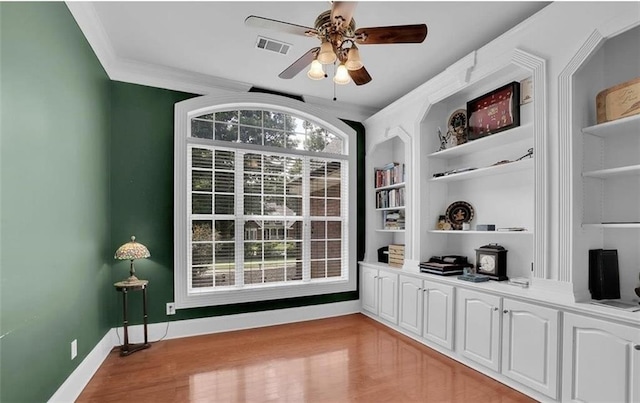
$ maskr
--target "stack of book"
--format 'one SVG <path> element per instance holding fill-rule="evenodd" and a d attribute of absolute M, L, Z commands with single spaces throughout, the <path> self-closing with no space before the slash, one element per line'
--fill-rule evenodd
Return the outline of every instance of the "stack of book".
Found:
<path fill-rule="evenodd" d="M 405 219 L 404 215 L 401 211 L 397 211 L 385 211 L 383 219 L 383 228 L 386 230 L 405 230 Z"/>
<path fill-rule="evenodd" d="M 422 272 L 440 275 L 444 276 L 457 275 L 463 274 L 465 268 L 469 268 L 474 266 L 471 264 L 467 263 L 466 258 L 458 258 L 456 262 L 449 262 L 435 257 L 426 262 L 421 262 L 419 265 L 421 273 Z"/>

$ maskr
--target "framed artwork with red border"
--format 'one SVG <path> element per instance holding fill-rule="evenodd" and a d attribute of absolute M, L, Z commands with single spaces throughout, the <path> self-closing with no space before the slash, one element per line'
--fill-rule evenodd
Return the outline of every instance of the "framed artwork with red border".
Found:
<path fill-rule="evenodd" d="M 512 82 L 504 86 L 472 100 L 467 103 L 468 137 L 469 141 L 478 139 L 493 134 L 516 127 L 520 125 L 520 82 Z"/>

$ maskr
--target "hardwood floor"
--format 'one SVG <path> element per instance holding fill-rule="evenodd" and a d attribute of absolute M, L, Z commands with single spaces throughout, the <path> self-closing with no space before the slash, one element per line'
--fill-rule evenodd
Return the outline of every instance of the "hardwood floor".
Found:
<path fill-rule="evenodd" d="M 359 314 L 334 318 L 248 330 L 161 341 L 153 344 L 151 348 L 137 352 L 127 357 L 120 357 L 118 348 L 113 350 L 78 398 L 78 402 L 357 402 L 528 402 L 532 399 Z"/>

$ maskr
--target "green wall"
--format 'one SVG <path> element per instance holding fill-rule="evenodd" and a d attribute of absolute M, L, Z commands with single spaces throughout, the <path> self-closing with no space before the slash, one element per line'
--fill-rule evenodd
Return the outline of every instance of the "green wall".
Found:
<path fill-rule="evenodd" d="M 358 293 L 354 292 L 270 301 L 178 310 L 175 316 L 166 317 L 165 304 L 173 300 L 173 178 L 174 104 L 197 95 L 178 92 L 119 82 L 112 82 L 111 209 L 111 249 L 115 250 L 133 235 L 150 250 L 151 258 L 135 262 L 138 278 L 148 279 L 149 323 L 161 322 L 267 310 L 358 299 Z M 130 323 L 142 323 L 140 293 L 131 293 L 130 298 Z M 364 166 L 364 128 L 361 123 L 345 121 L 358 132 L 359 165 Z M 359 200 L 359 223 L 358 258 L 362 260 L 364 252 L 363 246 L 364 200 Z M 127 261 L 114 263 L 114 282 L 123 279 L 128 275 L 129 265 Z M 360 187 L 365 186 L 361 168 L 359 174 Z M 122 302 L 117 300 L 117 312 L 121 316 Z M 363 188 L 358 190 L 359 197 L 364 194 Z"/>
<path fill-rule="evenodd" d="M 0 84 L 1 88 L 0 165 L 0 402 L 33 402 L 46 401 L 111 328 L 116 317 L 111 280 L 111 258 L 109 188 L 110 81 L 64 3 L 1 2 L 0 7 Z M 78 356 L 72 361 L 70 357 L 70 342 L 78 339 Z"/>

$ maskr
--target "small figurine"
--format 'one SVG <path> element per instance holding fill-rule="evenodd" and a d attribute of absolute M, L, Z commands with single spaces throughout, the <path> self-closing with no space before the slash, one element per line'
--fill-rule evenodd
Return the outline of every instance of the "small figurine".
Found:
<path fill-rule="evenodd" d="M 442 131 L 440 127 L 438 127 L 438 135 L 440 143 L 440 147 L 439 151 L 441 151 L 447 149 L 447 148 L 449 141 L 450 134 L 448 133 L 445 135 L 442 134 Z"/>

